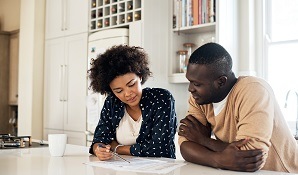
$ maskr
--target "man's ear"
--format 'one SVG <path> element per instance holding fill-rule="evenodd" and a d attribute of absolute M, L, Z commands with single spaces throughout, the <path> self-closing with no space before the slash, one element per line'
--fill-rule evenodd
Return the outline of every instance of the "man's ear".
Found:
<path fill-rule="evenodd" d="M 217 80 L 217 82 L 218 88 L 222 88 L 226 83 L 227 81 L 227 76 L 220 76 Z"/>

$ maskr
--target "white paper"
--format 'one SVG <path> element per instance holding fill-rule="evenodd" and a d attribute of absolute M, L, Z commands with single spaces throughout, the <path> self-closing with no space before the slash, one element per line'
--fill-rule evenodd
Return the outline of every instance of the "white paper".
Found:
<path fill-rule="evenodd" d="M 103 161 L 87 162 L 84 164 L 88 165 L 106 168 L 123 171 L 143 172 L 146 173 L 166 174 L 174 170 L 179 167 L 186 165 L 185 163 L 170 162 L 162 160 L 143 158 L 137 157 L 133 157 L 131 158 L 126 158 L 130 163 L 127 162 L 122 160 L 113 160 Z"/>

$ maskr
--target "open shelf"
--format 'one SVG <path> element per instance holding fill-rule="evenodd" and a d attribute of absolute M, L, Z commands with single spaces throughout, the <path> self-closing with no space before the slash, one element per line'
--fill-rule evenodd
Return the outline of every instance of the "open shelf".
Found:
<path fill-rule="evenodd" d="M 105 29 L 128 26 L 130 24 L 129 23 L 142 20 L 142 0 L 91 0 L 90 9 L 90 17 L 89 15 L 90 23 L 90 27 L 89 32 L 93 32 Z"/>

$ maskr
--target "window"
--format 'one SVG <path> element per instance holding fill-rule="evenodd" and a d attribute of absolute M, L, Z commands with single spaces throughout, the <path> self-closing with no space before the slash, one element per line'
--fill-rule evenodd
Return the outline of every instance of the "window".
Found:
<path fill-rule="evenodd" d="M 298 116 L 298 42 L 298 0 L 292 0 L 283 1 L 275 0 L 266 0 L 265 3 L 265 40 L 264 44 L 265 52 L 265 63 L 264 68 L 265 72 L 265 76 L 272 87 L 274 91 L 280 106 L 288 123 L 293 134 L 296 135 L 296 120 Z M 288 97 L 287 103 L 287 107 L 285 108 L 286 97 L 289 90 L 291 90 Z"/>

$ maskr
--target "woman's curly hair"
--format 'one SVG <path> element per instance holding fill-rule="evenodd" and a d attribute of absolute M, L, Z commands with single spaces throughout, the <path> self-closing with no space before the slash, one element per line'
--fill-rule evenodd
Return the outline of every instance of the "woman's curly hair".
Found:
<path fill-rule="evenodd" d="M 95 92 L 101 93 L 102 95 L 107 94 L 111 94 L 112 92 L 109 85 L 113 79 L 119 76 L 129 73 L 134 73 L 142 79 L 141 84 L 145 83 L 149 76 L 151 76 L 151 72 L 148 66 L 149 62 L 147 53 L 143 49 L 143 48 L 124 45 L 115 45 L 108 49 L 102 54 L 99 54 L 95 60 L 91 63 L 91 67 L 88 71 L 90 80 L 91 80 L 90 87 Z"/>

